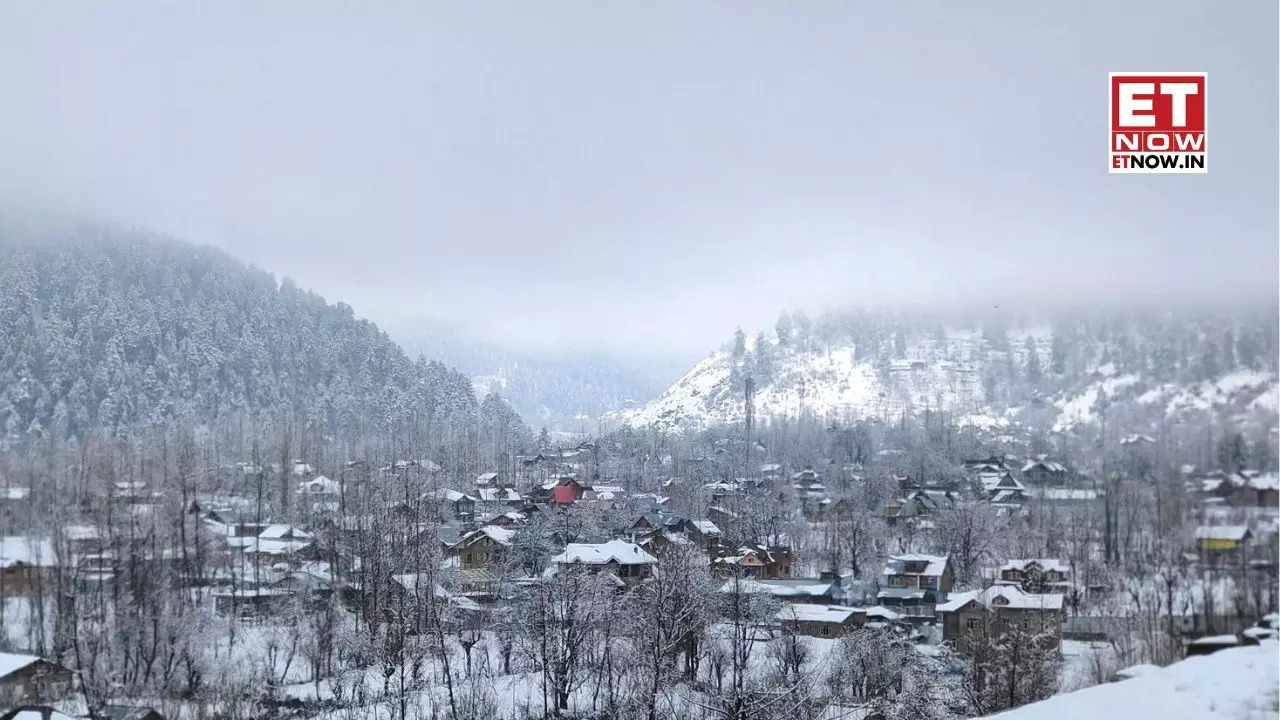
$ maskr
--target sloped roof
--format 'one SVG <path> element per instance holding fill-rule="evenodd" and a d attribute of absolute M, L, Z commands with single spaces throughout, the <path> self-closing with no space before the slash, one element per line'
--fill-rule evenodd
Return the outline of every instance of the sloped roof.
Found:
<path fill-rule="evenodd" d="M 22 536 L 1 536 L 0 541 L 0 568 L 14 567 L 21 565 L 36 567 L 56 567 L 56 557 L 52 543 L 46 539 L 35 539 Z"/>
<path fill-rule="evenodd" d="M 636 565 L 657 564 L 657 559 L 642 549 L 637 544 L 620 540 L 612 540 L 605 543 L 569 543 L 563 551 L 552 558 L 553 563 L 565 564 L 578 563 L 592 565 L 601 565 L 613 562 L 622 565 Z"/>
<path fill-rule="evenodd" d="M 996 585 L 980 591 L 972 591 L 954 594 L 945 602 L 936 607 L 937 612 L 955 612 L 971 602 L 977 602 L 987 608 L 1005 608 L 1021 610 L 1040 610 L 1061 611 L 1066 597 L 1059 593 L 1048 593 L 1040 594 L 1026 593 L 1016 586 L 1006 585 Z"/>
<path fill-rule="evenodd" d="M 721 535 L 720 529 L 711 520 L 693 520 L 689 523 L 694 526 L 698 531 L 704 535 L 711 536 L 717 536 Z"/>
<path fill-rule="evenodd" d="M 884 572 L 885 576 L 902 575 L 941 576 L 947 566 L 948 556 L 942 556 L 917 554 L 890 555 Z M 907 564 L 921 562 L 927 563 L 926 567 L 921 572 L 907 572 L 905 568 Z"/>
<path fill-rule="evenodd" d="M 1196 528 L 1195 537 L 1198 540 L 1229 540 L 1242 541 L 1249 532 L 1248 526 L 1223 525 L 1221 526 L 1201 526 Z"/>
<path fill-rule="evenodd" d="M 487 487 L 478 489 L 478 499 L 482 501 L 491 502 L 516 502 L 522 499 L 518 491 L 512 488 L 501 488 Z"/>
<path fill-rule="evenodd" d="M 499 544 L 505 546 L 510 546 L 515 535 L 515 531 L 507 528 L 491 525 L 486 525 L 464 535 L 457 541 L 456 546 L 461 547 L 468 544 L 481 537 L 487 537 Z"/>
<path fill-rule="evenodd" d="M 1062 464 L 1042 458 L 1029 461 L 1022 467 L 1021 472 L 1025 474 L 1039 467 L 1048 472 L 1056 474 L 1065 473 L 1067 469 Z"/>
<path fill-rule="evenodd" d="M 265 540 L 280 539 L 307 539 L 311 538 L 311 534 L 303 530 L 287 524 L 272 524 L 261 531 L 257 536 Z"/>
<path fill-rule="evenodd" d="M 33 655 L 6 653 L 0 653 L 0 679 L 27 667 L 43 659 Z"/>
<path fill-rule="evenodd" d="M 739 580 L 728 580 L 719 588 L 722 593 L 734 592 L 736 588 L 743 592 L 769 594 L 781 598 L 809 597 L 816 598 L 838 593 L 839 587 L 834 582 L 809 579 L 772 580 L 749 578 L 743 578 Z"/>
<path fill-rule="evenodd" d="M 791 603 L 778 610 L 776 618 L 782 621 L 845 623 L 859 610 L 851 607 L 833 606 L 799 603 Z"/>

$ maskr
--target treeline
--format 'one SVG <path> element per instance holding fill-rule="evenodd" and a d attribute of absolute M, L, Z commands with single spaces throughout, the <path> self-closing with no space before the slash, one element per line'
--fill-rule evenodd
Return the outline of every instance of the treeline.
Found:
<path fill-rule="evenodd" d="M 1129 311 L 1049 314 L 1042 319 L 1005 316 L 996 309 L 985 315 L 953 315 L 872 311 L 826 312 L 811 320 L 804 312 L 781 313 L 772 333 L 759 332 L 751 343 L 740 329 L 727 347 L 758 383 L 768 381 L 781 352 L 821 352 L 832 346 L 853 346 L 857 360 L 879 365 L 920 355 L 925 350 L 938 359 L 954 356 L 958 345 L 949 333 L 954 330 L 979 332 L 986 351 L 997 361 L 1005 354 L 1011 367 L 1004 373 L 1053 389 L 1067 385 L 1109 362 L 1117 372 L 1143 373 L 1157 382 L 1190 383 L 1213 379 L 1237 369 L 1276 373 L 1280 347 L 1277 342 L 1277 325 L 1280 321 L 1275 308 L 1257 308 L 1232 311 L 1171 312 Z M 1027 345 L 1024 330 L 1040 326 L 1051 346 Z"/>

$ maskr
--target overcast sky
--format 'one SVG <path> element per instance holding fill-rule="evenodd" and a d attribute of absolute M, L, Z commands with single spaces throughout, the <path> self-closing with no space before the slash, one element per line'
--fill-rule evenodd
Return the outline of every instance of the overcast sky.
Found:
<path fill-rule="evenodd" d="M 212 244 L 377 319 L 402 325 L 408 317 L 442 317 L 485 339 L 516 345 L 564 341 L 601 348 L 700 351 L 722 342 L 736 325 L 768 326 L 779 310 L 848 303 L 1073 302 L 1142 298 L 1275 296 L 1277 283 L 1277 4 L 1274 0 L 1098 2 L 554 2 L 112 3 L 0 2 L 0 197 L 92 213 Z M 1208 71 L 1210 120 L 1208 175 L 1109 175 L 1105 167 L 1108 71 Z"/>

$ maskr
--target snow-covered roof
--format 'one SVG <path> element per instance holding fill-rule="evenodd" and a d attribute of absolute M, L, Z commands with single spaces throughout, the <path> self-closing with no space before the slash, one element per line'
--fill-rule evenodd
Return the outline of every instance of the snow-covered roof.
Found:
<path fill-rule="evenodd" d="M 56 557 L 52 543 L 46 539 L 35 539 L 22 536 L 2 536 L 0 540 L 0 568 L 8 568 L 20 565 L 39 567 L 54 567 L 56 563 Z"/>
<path fill-rule="evenodd" d="M 1013 489 L 1003 489 L 998 491 L 991 497 L 990 502 L 995 503 L 1009 503 L 1018 500 L 1024 496 L 1021 490 Z"/>
<path fill-rule="evenodd" d="M 487 484 L 491 483 L 497 479 L 499 474 L 496 472 L 488 472 L 477 475 L 476 482 L 478 484 Z"/>
<path fill-rule="evenodd" d="M 1247 526 L 1239 525 L 1221 525 L 1219 526 L 1198 526 L 1195 532 L 1195 538 L 1198 540 L 1227 540 L 1242 541 L 1250 530 Z"/>
<path fill-rule="evenodd" d="M 461 501 L 468 500 L 475 502 L 476 498 L 455 490 L 446 488 L 439 489 L 425 493 L 424 497 L 455 503 Z"/>
<path fill-rule="evenodd" d="M 505 546 L 510 546 L 515 535 L 515 531 L 507 528 L 491 525 L 486 525 L 464 535 L 457 541 L 456 545 L 461 546 L 465 545 L 482 536 L 487 537 L 499 544 Z"/>
<path fill-rule="evenodd" d="M 478 489 L 479 500 L 487 502 L 517 502 L 521 500 L 520 494 L 514 488 L 501 488 L 487 487 Z"/>
<path fill-rule="evenodd" d="M 620 540 L 612 540 L 604 543 L 569 543 L 562 552 L 552 558 L 552 563 L 565 564 L 578 563 L 592 565 L 600 565 L 614 562 L 620 565 L 638 565 L 657 564 L 657 559 L 645 551 L 637 544 Z"/>
<path fill-rule="evenodd" d="M 711 520 L 693 520 L 689 522 L 702 534 L 708 536 L 721 536 L 721 531 Z"/>
<path fill-rule="evenodd" d="M 28 498 L 30 494 L 30 488 L 24 487 L 7 487 L 5 488 L 0 488 L 0 499 L 15 501 L 24 500 Z"/>
<path fill-rule="evenodd" d="M 0 678 L 7 676 L 41 660 L 38 656 L 22 654 L 0 653 Z"/>
<path fill-rule="evenodd" d="M 1050 558 L 1032 558 L 1030 559 L 1012 559 L 1008 560 L 1000 567 L 1000 571 L 1012 570 L 1025 571 L 1033 564 L 1037 566 L 1044 571 L 1055 571 L 1065 573 L 1069 571 L 1069 567 L 1065 562 L 1058 559 Z"/>
<path fill-rule="evenodd" d="M 948 556 L 943 556 L 915 554 L 890 555 L 884 574 L 885 576 L 902 575 L 941 576 L 945 570 L 948 560 Z M 921 570 L 909 573 L 905 568 L 912 563 L 926 563 L 925 567 Z"/>
<path fill-rule="evenodd" d="M 940 604 L 935 608 L 939 612 L 955 612 L 972 602 L 977 602 L 988 609 L 1001 608 L 1020 610 L 1046 610 L 1059 611 L 1063 608 L 1065 596 L 1059 593 L 1049 593 L 1037 594 L 1024 592 L 1016 586 L 1004 585 L 996 585 L 980 591 L 970 591 L 952 594 L 945 603 Z"/>
<path fill-rule="evenodd" d="M 311 479 L 299 482 L 298 486 L 301 492 L 311 494 L 338 494 L 340 491 L 340 484 L 336 481 L 321 475 L 319 475 Z"/>
<path fill-rule="evenodd" d="M 778 580 L 772 580 L 748 578 L 743 578 L 739 580 L 728 580 L 720 587 L 720 592 L 729 593 L 737 590 L 750 593 L 766 593 L 781 598 L 807 597 L 812 598 L 818 598 L 833 594 L 833 582 L 808 579 Z"/>
<path fill-rule="evenodd" d="M 1238 637 L 1234 635 L 1219 635 L 1203 637 L 1195 640 L 1190 643 L 1193 645 L 1238 645 L 1240 641 Z"/>
<path fill-rule="evenodd" d="M 1048 472 L 1056 474 L 1067 472 L 1065 466 L 1057 462 L 1042 458 L 1035 460 L 1030 460 L 1022 467 L 1021 472 L 1025 474 L 1039 467 Z"/>
<path fill-rule="evenodd" d="M 268 526 L 259 533 L 258 537 L 265 540 L 278 539 L 309 539 L 312 537 L 310 533 L 290 525 L 286 524 L 273 524 Z"/>
<path fill-rule="evenodd" d="M 797 603 L 788 603 L 776 613 L 777 619 L 784 621 L 844 623 L 858 611 L 854 608 L 850 607 Z"/>

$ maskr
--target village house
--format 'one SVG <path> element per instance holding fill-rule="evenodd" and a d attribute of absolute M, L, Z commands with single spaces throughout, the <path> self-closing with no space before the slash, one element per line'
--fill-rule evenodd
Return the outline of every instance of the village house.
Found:
<path fill-rule="evenodd" d="M 1014 477 L 1011 473 L 1006 472 L 996 476 L 983 476 L 980 480 L 983 485 L 983 490 L 988 501 L 997 505 L 1019 505 L 1028 499 L 1027 490 L 1025 485 Z"/>
<path fill-rule="evenodd" d="M 570 474 L 555 476 L 552 480 L 541 485 L 534 497 L 535 501 L 562 506 L 572 505 L 582 500 L 587 491 L 592 490 L 591 486 L 579 481 L 576 475 Z"/>
<path fill-rule="evenodd" d="M 889 557 L 883 575 L 882 586 L 876 597 L 879 604 L 914 620 L 933 619 L 935 606 L 945 601 L 953 586 L 954 575 L 948 555 L 901 554 Z"/>
<path fill-rule="evenodd" d="M 1013 559 L 1005 562 L 999 569 L 995 584 L 1015 586 L 1028 593 L 1062 592 L 1070 587 L 1070 570 L 1065 562 L 1055 559 Z"/>
<path fill-rule="evenodd" d="M 1005 458 L 1000 456 L 992 455 L 987 458 L 973 459 L 967 459 L 963 461 L 963 467 L 966 473 L 972 476 L 990 473 L 998 474 L 1011 471 L 1012 469 Z"/>
<path fill-rule="evenodd" d="M 637 544 L 620 540 L 614 540 L 604 543 L 569 543 L 562 552 L 550 558 L 554 568 L 572 566 L 586 567 L 594 572 L 606 572 L 618 579 L 619 584 L 629 585 L 651 576 L 658 562 L 657 558 L 647 552 Z"/>
<path fill-rule="evenodd" d="M 488 602 L 495 600 L 499 597 L 504 570 L 516 531 L 509 528 L 495 525 L 487 525 L 463 535 L 450 549 L 450 554 L 457 558 L 455 584 L 460 595 L 477 601 Z"/>
<path fill-rule="evenodd" d="M 1242 525 L 1214 525 L 1196 527 L 1195 538 L 1200 557 L 1203 562 L 1213 565 L 1243 565 L 1246 560 L 1248 545 L 1252 537 L 1249 527 Z"/>
<path fill-rule="evenodd" d="M 865 609 L 828 605 L 794 603 L 786 605 L 777 612 L 776 617 L 784 631 L 817 638 L 834 638 L 842 636 L 866 624 L 867 617 Z"/>
<path fill-rule="evenodd" d="M 464 523 L 472 521 L 475 515 L 477 499 L 470 495 L 451 489 L 443 488 L 426 493 L 422 499 L 435 502 L 439 510 L 439 517 L 443 520 L 453 519 Z"/>
<path fill-rule="evenodd" d="M 947 490 L 934 490 L 920 489 L 912 492 L 896 502 L 888 503 L 885 508 L 885 520 L 888 525 L 893 526 L 908 520 L 918 522 L 938 512 L 954 508 L 957 503 L 957 498 L 953 493 Z"/>
<path fill-rule="evenodd" d="M 51 580 L 57 564 L 53 543 L 46 539 L 33 538 L 21 536 L 2 536 L 0 540 L 0 597 L 26 596 L 36 594 L 44 582 Z"/>
<path fill-rule="evenodd" d="M 70 694 L 73 688 L 73 676 L 72 671 L 58 664 L 33 655 L 0 653 L 0 705 L 6 706 L 43 703 L 58 701 Z"/>
<path fill-rule="evenodd" d="M 1030 594 L 1013 585 L 995 585 L 984 590 L 958 593 L 935 608 L 942 620 L 943 640 L 961 653 L 972 653 L 976 647 L 987 646 L 1006 633 L 1016 630 L 1043 636 L 1055 646 L 1060 646 L 1064 616 L 1064 595 L 1055 593 Z"/>
<path fill-rule="evenodd" d="M 744 576 L 760 579 L 791 579 L 796 559 L 793 551 L 788 546 L 774 546 L 744 545 L 729 553 L 713 559 L 713 570 L 741 572 Z"/>
<path fill-rule="evenodd" d="M 730 594 L 736 592 L 746 592 L 767 594 L 785 603 L 794 603 L 824 605 L 844 604 L 849 597 L 839 578 L 828 574 L 821 578 L 781 579 L 759 579 L 747 576 L 726 581 L 720 588 L 721 594 Z"/>
<path fill-rule="evenodd" d="M 1200 478 L 1200 491 L 1205 495 L 1233 507 L 1280 507 L 1280 477 L 1273 473 L 1263 474 L 1248 469 L 1234 473 L 1214 473 Z"/>
<path fill-rule="evenodd" d="M 490 568 L 501 565 L 515 535 L 515 531 L 497 526 L 487 525 L 462 536 L 453 547 L 452 552 L 459 557 L 459 562 L 461 570 L 469 570 Z"/>
<path fill-rule="evenodd" d="M 524 505 L 524 500 L 520 493 L 513 488 L 494 486 L 496 487 L 482 487 L 477 490 L 476 500 L 479 507 L 491 511 L 501 507 L 520 508 Z"/>
<path fill-rule="evenodd" d="M 311 479 L 299 482 L 297 487 L 299 495 L 314 500 L 319 500 L 337 497 L 341 492 L 341 487 L 338 481 L 319 475 Z"/>
<path fill-rule="evenodd" d="M 1028 461 L 1021 469 L 1021 474 L 1026 483 L 1035 487 L 1059 487 L 1067 483 L 1069 477 L 1069 473 L 1064 465 L 1055 461 L 1048 460 L 1044 455 L 1036 459 Z"/>

